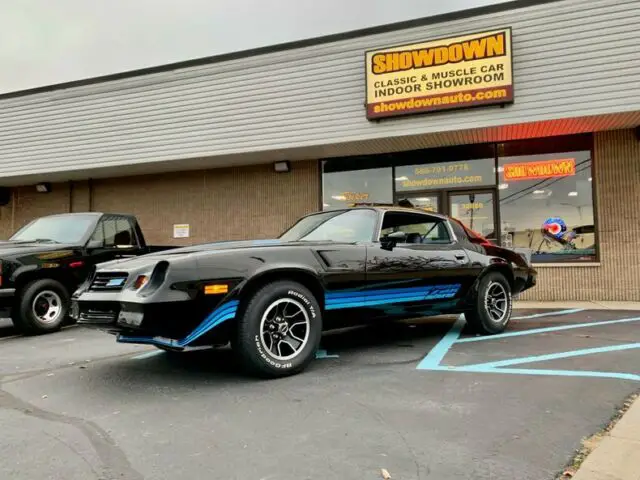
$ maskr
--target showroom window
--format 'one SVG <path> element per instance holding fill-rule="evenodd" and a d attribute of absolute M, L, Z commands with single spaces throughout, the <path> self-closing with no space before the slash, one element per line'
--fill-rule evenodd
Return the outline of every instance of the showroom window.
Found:
<path fill-rule="evenodd" d="M 499 186 L 499 206 L 501 222 L 501 237 L 503 246 L 529 249 L 532 254 L 532 261 L 538 263 L 579 262 L 597 261 L 593 198 L 591 150 L 578 150 L 553 153 L 521 154 L 521 151 L 535 151 L 536 147 L 524 149 L 522 145 L 507 146 L 505 150 L 506 155 L 498 158 Z M 510 157 L 510 150 L 517 154 Z"/>
<path fill-rule="evenodd" d="M 330 160 L 323 162 L 322 188 L 323 196 L 323 210 L 327 210 L 358 205 L 385 204 L 393 205 L 392 168 L 389 164 L 385 165 L 385 158 L 382 156 L 374 159 L 366 159 L 362 160 L 356 157 L 346 159 Z"/>
<path fill-rule="evenodd" d="M 436 148 L 367 156 L 338 158 L 324 161 L 322 179 L 323 209 L 328 210 L 356 205 L 393 204 L 446 214 L 457 218 L 469 228 L 498 244 L 511 248 L 527 250 L 534 263 L 559 263 L 596 262 L 598 258 L 592 175 L 592 134 L 508 142 Z"/>

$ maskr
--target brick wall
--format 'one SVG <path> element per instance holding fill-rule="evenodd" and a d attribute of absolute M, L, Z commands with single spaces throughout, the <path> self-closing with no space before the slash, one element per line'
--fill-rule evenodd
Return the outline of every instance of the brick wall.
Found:
<path fill-rule="evenodd" d="M 521 298 L 532 300 L 561 300 L 640 301 L 640 142 L 631 129 L 596 133 L 593 162 L 593 178 L 595 183 L 596 213 L 596 226 L 599 239 L 600 266 L 558 267 L 539 267 L 539 284 Z"/>
<path fill-rule="evenodd" d="M 64 183 L 52 184 L 52 191 L 49 193 L 40 193 L 36 191 L 35 186 L 27 186 L 12 189 L 12 198 L 8 205 L 0 207 L 0 239 L 6 239 L 14 232 L 33 219 L 37 217 L 54 213 L 64 213 L 70 211 L 70 206 L 69 185 Z"/>
<path fill-rule="evenodd" d="M 149 243 L 176 245 L 198 242 L 255 238 L 272 238 L 280 233 L 300 216 L 319 209 L 319 181 L 317 161 L 293 162 L 289 173 L 275 173 L 271 164 L 255 166 L 103 180 L 94 180 L 93 185 L 93 209 L 97 211 L 134 214 L 138 219 Z M 191 237 L 187 239 L 172 239 L 173 224 L 189 223 Z"/>

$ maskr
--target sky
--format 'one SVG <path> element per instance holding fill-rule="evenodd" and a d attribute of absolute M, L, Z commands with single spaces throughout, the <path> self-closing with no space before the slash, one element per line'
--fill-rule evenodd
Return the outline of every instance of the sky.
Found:
<path fill-rule="evenodd" d="M 0 93 L 4 93 L 225 53 L 417 18 L 507 1 L 502 0 L 0 0 Z"/>

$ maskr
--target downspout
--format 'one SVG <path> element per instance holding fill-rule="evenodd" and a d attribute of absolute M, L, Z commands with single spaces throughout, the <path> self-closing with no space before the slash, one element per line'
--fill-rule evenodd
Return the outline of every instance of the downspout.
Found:
<path fill-rule="evenodd" d="M 11 188 L 11 203 L 12 207 L 11 220 L 11 234 L 15 233 L 15 211 L 16 199 L 15 188 Z"/>
<path fill-rule="evenodd" d="M 73 181 L 69 181 L 69 204 L 68 209 L 69 213 L 72 213 L 73 211 L 73 200 L 74 186 Z"/>

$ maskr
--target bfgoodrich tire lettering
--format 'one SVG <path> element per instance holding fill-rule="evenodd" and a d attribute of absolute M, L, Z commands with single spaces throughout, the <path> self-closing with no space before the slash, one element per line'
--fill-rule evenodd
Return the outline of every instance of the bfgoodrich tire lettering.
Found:
<path fill-rule="evenodd" d="M 511 318 L 512 310 L 512 297 L 511 288 L 509 283 L 505 276 L 498 272 L 491 272 L 481 278 L 478 287 L 477 297 L 474 302 L 474 307 L 465 313 L 466 322 L 475 332 L 483 334 L 495 334 L 503 332 L 507 326 Z"/>
<path fill-rule="evenodd" d="M 18 302 L 12 316 L 12 320 L 17 329 L 24 334 L 31 335 L 50 333 L 60 329 L 68 314 L 70 300 L 67 290 L 60 282 L 50 279 L 39 279 L 28 284 L 19 292 Z"/>
<path fill-rule="evenodd" d="M 238 320 L 237 337 L 233 343 L 234 349 L 242 365 L 249 373 L 263 377 L 280 377 L 300 373 L 313 360 L 321 338 L 322 324 L 319 304 L 310 291 L 302 285 L 292 281 L 283 280 L 264 286 L 249 299 Z"/>

